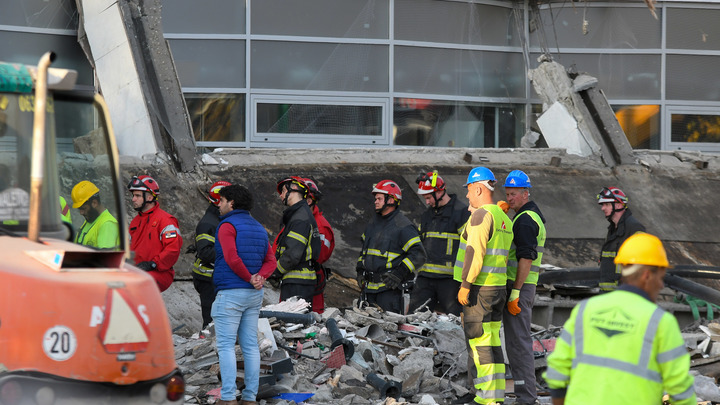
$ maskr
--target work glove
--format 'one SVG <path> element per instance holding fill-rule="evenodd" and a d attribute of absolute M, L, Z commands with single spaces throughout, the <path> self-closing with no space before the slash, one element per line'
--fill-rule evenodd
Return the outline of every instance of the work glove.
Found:
<path fill-rule="evenodd" d="M 508 214 L 507 213 L 510 208 L 509 204 L 505 201 L 501 201 L 498 201 L 496 205 L 502 209 L 504 213 Z"/>
<path fill-rule="evenodd" d="M 382 281 L 388 289 L 396 289 L 399 287 L 403 280 L 399 277 L 392 271 L 383 274 L 381 278 Z"/>
<path fill-rule="evenodd" d="M 512 289 L 511 293 L 508 299 L 507 307 L 509 312 L 513 315 L 517 315 L 521 312 L 521 308 L 519 306 L 519 299 L 520 289 Z"/>
<path fill-rule="evenodd" d="M 362 263 L 358 262 L 356 266 L 356 279 L 357 283 L 360 288 L 364 288 L 365 282 L 365 269 Z"/>
<path fill-rule="evenodd" d="M 282 278 L 282 273 L 277 269 L 275 269 L 273 273 L 268 277 L 266 281 L 273 287 L 276 289 L 280 287 Z"/>
<path fill-rule="evenodd" d="M 469 298 L 470 288 L 460 287 L 457 297 L 459 303 L 464 306 L 468 306 L 469 304 Z"/>
<path fill-rule="evenodd" d="M 193 254 L 197 253 L 197 249 L 195 244 L 192 244 L 188 246 L 185 252 L 187 254 Z"/>
<path fill-rule="evenodd" d="M 156 270 L 157 266 L 155 262 L 151 261 L 144 261 L 137 264 L 135 266 L 145 271 L 147 271 Z"/>

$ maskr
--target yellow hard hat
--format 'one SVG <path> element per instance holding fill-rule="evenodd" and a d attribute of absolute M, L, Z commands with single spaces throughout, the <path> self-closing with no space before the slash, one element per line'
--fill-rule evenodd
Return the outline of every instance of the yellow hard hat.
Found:
<path fill-rule="evenodd" d="M 666 252 L 659 238 L 648 233 L 638 232 L 628 238 L 620 247 L 614 261 L 615 264 L 625 265 L 636 264 L 660 267 L 665 268 L 669 267 Z"/>
<path fill-rule="evenodd" d="M 81 181 L 73 187 L 71 193 L 71 197 L 73 201 L 73 208 L 77 209 L 87 202 L 94 195 L 99 193 L 99 189 L 90 181 Z"/>

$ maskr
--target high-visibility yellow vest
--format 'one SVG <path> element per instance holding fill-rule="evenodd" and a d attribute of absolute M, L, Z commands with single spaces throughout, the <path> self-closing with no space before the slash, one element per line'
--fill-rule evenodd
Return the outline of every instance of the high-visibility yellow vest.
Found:
<path fill-rule="evenodd" d="M 487 204 L 480 207 L 490 212 L 493 218 L 493 229 L 492 234 L 487 243 L 486 252 L 483 261 L 483 265 L 479 274 L 473 284 L 483 286 L 505 286 L 507 281 L 506 269 L 509 250 L 512 243 L 513 236 L 511 224 L 512 222 L 506 214 L 496 204 Z M 471 227 L 472 214 L 461 235 L 460 244 L 454 268 L 454 280 L 462 282 L 462 274 L 465 257 L 465 252 L 467 245 L 467 239 L 468 228 Z"/>
<path fill-rule="evenodd" d="M 72 220 L 71 215 L 70 208 L 63 196 L 59 196 L 59 197 L 61 216 L 62 221 L 63 221 L 69 224 L 72 224 Z"/>
<path fill-rule="evenodd" d="M 118 222 L 110 213 L 106 208 L 92 223 L 84 221 L 76 237 L 75 242 L 83 245 L 106 249 L 114 249 L 120 246 Z"/>
<path fill-rule="evenodd" d="M 537 258 L 532 261 L 530 271 L 524 283 L 537 285 L 540 267 L 544 250 L 544 245 L 546 238 L 546 230 L 543 221 L 535 211 L 527 210 L 522 212 L 513 219 L 513 224 L 517 221 L 520 216 L 524 214 L 528 215 L 537 223 L 539 230 L 537 237 L 537 245 L 536 249 L 537 253 Z M 507 273 L 507 279 L 513 281 L 516 279 L 518 263 L 516 255 L 516 248 L 513 242 L 508 256 Z"/>
<path fill-rule="evenodd" d="M 684 405 L 697 404 L 693 387 L 693 377 L 689 375 L 690 359 L 676 319 L 640 294 L 632 291 L 636 287 L 626 286 L 615 291 L 582 301 L 574 308 L 557 341 L 555 350 L 548 358 L 548 367 L 544 377 L 555 397 L 565 389 L 565 405 L 580 404 L 662 404 L 663 393 L 668 392 L 672 405 Z"/>

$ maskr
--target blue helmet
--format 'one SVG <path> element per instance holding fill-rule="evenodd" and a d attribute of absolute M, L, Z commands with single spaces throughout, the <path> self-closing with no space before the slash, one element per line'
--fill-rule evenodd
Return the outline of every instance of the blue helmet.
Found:
<path fill-rule="evenodd" d="M 531 182 L 527 174 L 520 170 L 512 170 L 508 175 L 505 182 L 504 187 L 509 188 L 507 187 L 514 188 L 531 188 Z"/>
<path fill-rule="evenodd" d="M 471 170 L 468 176 L 467 181 L 464 186 L 473 183 L 486 180 L 496 182 L 495 177 L 491 170 L 484 167 L 476 167 Z"/>

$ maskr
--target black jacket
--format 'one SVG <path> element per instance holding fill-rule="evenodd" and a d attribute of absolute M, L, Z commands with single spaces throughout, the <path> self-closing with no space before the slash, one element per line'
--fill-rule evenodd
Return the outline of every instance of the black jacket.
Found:
<path fill-rule="evenodd" d="M 618 222 L 617 227 L 611 220 L 609 225 L 607 235 L 601 251 L 600 264 L 600 269 L 601 275 L 614 273 L 616 268 L 614 263 L 614 259 L 620 246 L 630 236 L 637 232 L 645 232 L 646 228 L 632 215 L 630 209 L 626 209 Z"/>
<path fill-rule="evenodd" d="M 543 223 L 547 223 L 539 208 L 534 201 L 530 201 L 522 206 L 519 211 L 515 214 L 514 218 L 518 218 L 513 223 L 513 240 L 516 250 L 516 258 L 530 259 L 531 261 L 536 259 L 538 255 L 537 250 L 539 227 L 537 223 L 528 215 L 519 215 L 525 211 L 533 211 L 539 216 Z"/>
<path fill-rule="evenodd" d="M 193 277 L 202 276 L 212 277 L 214 267 L 216 252 L 214 247 L 217 227 L 219 223 L 219 208 L 211 203 L 203 216 L 196 226 L 195 233 L 196 260 L 193 266 Z"/>
<path fill-rule="evenodd" d="M 455 194 L 450 194 L 450 199 L 446 205 L 436 208 L 430 207 L 421 215 L 420 236 L 427 255 L 427 261 L 420 270 L 420 275 L 432 278 L 453 278 L 453 268 L 460 242 L 460 234 L 470 215 L 467 204 L 460 201 Z"/>
<path fill-rule="evenodd" d="M 287 208 L 283 213 L 283 228 L 276 241 L 277 245 L 276 256 L 278 263 L 278 269 L 283 275 L 283 282 L 289 283 L 313 285 L 316 283 L 315 266 L 320 253 L 321 243 L 320 235 L 312 211 L 304 199 Z"/>

